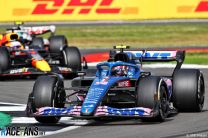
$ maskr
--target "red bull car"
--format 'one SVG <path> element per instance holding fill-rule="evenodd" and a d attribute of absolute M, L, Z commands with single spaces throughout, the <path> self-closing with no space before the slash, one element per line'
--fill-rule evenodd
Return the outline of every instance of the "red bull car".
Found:
<path fill-rule="evenodd" d="M 84 73 L 79 73 L 80 77 L 73 79 L 71 86 L 73 87 L 68 88 L 64 87 L 63 80 L 59 77 L 54 75 L 48 76 L 42 76 L 37 79 L 34 85 L 32 93 L 29 95 L 27 107 L 27 115 L 32 116 L 38 121 L 42 123 L 57 123 L 62 116 L 68 116 L 89 119 L 97 119 L 117 117 L 141 118 L 142 120 L 165 121 L 166 118 L 180 111 L 197 112 L 202 111 L 204 100 L 205 88 L 203 75 L 201 71 L 197 69 L 180 69 L 185 57 L 185 51 L 139 51 L 123 50 L 129 47 L 121 46 L 116 46 L 117 49 L 110 52 L 110 61 L 97 64 L 97 71 L 95 77 L 84 77 Z M 151 72 L 147 72 L 142 69 L 142 63 L 147 61 L 156 62 L 161 62 L 176 61 L 177 63 L 172 75 L 168 76 L 157 76 L 151 75 Z M 78 100 L 74 102 L 68 99 L 75 94 Z M 73 90 L 73 93 L 66 93 L 67 90 Z"/>
<path fill-rule="evenodd" d="M 45 74 L 50 72 L 63 74 L 65 76 L 69 77 L 77 71 L 81 70 L 81 57 L 78 47 L 68 46 L 67 39 L 63 36 L 52 36 L 50 39 L 50 45 L 46 46 L 40 43 L 37 43 L 37 39 L 33 39 L 32 43 L 23 43 L 23 39 L 21 39 L 19 34 L 14 32 L 8 32 L 0 38 L 0 77 L 13 76 L 25 76 L 32 75 Z M 35 43 L 33 43 L 33 40 L 35 40 Z"/>
<path fill-rule="evenodd" d="M 53 25 L 45 26 L 24 26 L 24 23 L 22 22 L 15 22 L 15 26 L 11 28 L 7 28 L 7 32 L 6 30 L 5 34 L 12 33 L 17 33 L 19 37 L 19 40 L 22 44 L 26 45 L 30 45 L 37 46 L 41 48 L 46 48 L 46 49 L 51 45 L 50 47 L 53 47 L 54 43 L 56 43 L 56 39 L 64 39 L 64 36 L 62 35 L 55 35 L 56 28 L 57 27 Z M 50 37 L 49 38 L 45 38 L 39 36 L 47 33 L 50 33 Z M 0 35 L 0 40 L 2 36 L 3 35 Z M 55 39 L 53 38 L 54 36 L 56 37 Z M 1 42 L 0 44 L 1 46 Z"/>

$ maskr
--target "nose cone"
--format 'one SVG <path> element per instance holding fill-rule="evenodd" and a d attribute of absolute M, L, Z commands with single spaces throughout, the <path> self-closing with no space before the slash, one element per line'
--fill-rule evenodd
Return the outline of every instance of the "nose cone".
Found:
<path fill-rule="evenodd" d="M 93 116 L 95 108 L 96 108 L 96 105 L 94 104 L 84 104 L 86 105 L 82 106 L 81 111 L 81 115 L 84 116 Z"/>
<path fill-rule="evenodd" d="M 39 60 L 41 61 L 36 61 L 36 65 L 35 63 L 36 68 L 42 71 L 46 72 L 50 72 L 51 70 L 51 69 L 48 63 L 44 60 Z"/>

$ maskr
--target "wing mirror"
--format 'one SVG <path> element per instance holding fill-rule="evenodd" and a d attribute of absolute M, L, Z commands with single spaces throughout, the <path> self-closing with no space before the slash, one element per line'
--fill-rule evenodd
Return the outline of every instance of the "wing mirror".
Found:
<path fill-rule="evenodd" d="M 84 79 L 84 77 L 86 74 L 86 72 L 80 71 L 78 71 L 77 74 L 80 78 L 80 79 Z"/>
<path fill-rule="evenodd" d="M 83 64 L 83 69 L 87 70 L 88 68 L 87 62 L 85 57 L 83 57 L 83 61 L 82 66 Z"/>

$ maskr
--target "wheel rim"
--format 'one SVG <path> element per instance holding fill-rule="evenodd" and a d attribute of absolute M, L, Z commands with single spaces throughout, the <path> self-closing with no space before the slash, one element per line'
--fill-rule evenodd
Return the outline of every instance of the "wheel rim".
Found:
<path fill-rule="evenodd" d="M 161 118 L 164 119 L 166 118 L 167 108 L 167 94 L 164 86 L 161 86 L 160 91 L 161 95 L 160 96 L 160 110 L 159 108 L 160 112 Z"/>
<path fill-rule="evenodd" d="M 54 95 L 55 93 L 53 101 L 55 104 L 52 104 L 55 106 L 59 108 L 63 108 L 64 107 L 64 103 L 61 102 L 64 102 L 64 99 L 62 98 L 65 98 L 65 92 L 62 91 L 62 84 L 59 83 L 61 82 L 57 82 L 54 88 Z M 63 104 L 63 106 L 61 105 Z"/>
<path fill-rule="evenodd" d="M 68 64 L 67 61 L 66 53 L 63 49 L 64 62 L 64 65 L 67 65 Z"/>
<path fill-rule="evenodd" d="M 59 97 L 59 92 L 60 94 L 59 90 L 61 90 L 59 88 L 60 86 L 58 82 L 56 82 L 54 89 L 54 97 L 52 102 L 52 106 L 55 107 L 59 107 L 59 103 L 58 105 L 59 99 L 58 100 Z M 51 117 L 54 118 L 56 121 L 57 123 L 59 121 L 61 117 L 57 116 L 53 116 L 55 117 Z"/>
<path fill-rule="evenodd" d="M 204 82 L 202 77 L 200 73 L 200 75 L 198 80 L 198 84 L 196 85 L 198 85 L 197 94 L 197 102 L 199 109 L 199 111 L 201 111 L 203 107 L 204 103 Z"/>

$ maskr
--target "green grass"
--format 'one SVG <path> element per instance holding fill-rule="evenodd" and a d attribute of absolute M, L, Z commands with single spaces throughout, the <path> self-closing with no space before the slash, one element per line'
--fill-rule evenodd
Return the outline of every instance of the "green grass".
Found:
<path fill-rule="evenodd" d="M 185 60 L 185 62 L 183 63 L 188 64 L 208 64 L 208 54 L 204 53 L 199 54 L 201 53 L 196 54 L 194 53 L 192 54 L 187 54 Z"/>
<path fill-rule="evenodd" d="M 80 48 L 110 48 L 114 45 L 122 44 L 137 48 L 158 47 L 167 47 L 190 46 L 208 46 L 208 24 L 201 24 L 193 23 L 191 24 L 185 23 L 181 24 L 154 24 L 122 25 L 94 25 L 72 26 L 66 26 L 62 27 L 58 26 L 56 34 L 65 35 L 68 39 L 70 45 L 74 45 Z M 186 58 L 185 63 L 198 64 L 208 64 L 208 56 L 205 54 L 187 54 Z M 5 28 L 0 28 L 0 32 L 5 32 Z"/>
<path fill-rule="evenodd" d="M 99 48 L 108 47 L 112 47 L 112 45 L 122 44 L 129 45 L 133 47 L 152 47 L 175 46 L 208 46 L 208 24 L 182 24 L 166 25 L 122 25 L 94 26 L 62 27 L 57 27 L 57 34 L 61 34 L 66 35 L 69 40 L 69 44 L 76 45 L 79 47 L 86 48 L 92 47 Z"/>
<path fill-rule="evenodd" d="M 111 47 L 114 45 L 122 44 L 129 45 L 133 47 L 142 47 L 146 48 L 147 47 L 180 46 L 208 46 L 208 24 L 189 24 L 184 24 L 151 24 L 143 25 L 145 24 L 131 25 L 98 25 L 94 26 L 90 25 L 78 26 L 73 26 L 57 27 L 57 33 L 55 34 L 60 34 L 65 35 L 68 39 L 70 45 L 75 45 L 81 48 L 98 48 Z M 4 32 L 5 29 L 0 28 L 0 32 Z"/>
<path fill-rule="evenodd" d="M 129 45 L 133 47 L 143 48 L 152 47 L 166 47 L 189 46 L 208 46 L 208 24 L 165 24 L 167 25 L 161 24 L 153 25 L 147 24 L 149 25 L 120 25 L 92 26 L 60 27 L 57 28 L 57 34 L 62 34 L 66 35 L 71 45 L 75 45 L 81 48 L 110 48 L 114 45 L 120 44 L 124 44 Z M 208 54 L 187 54 L 184 63 L 189 64 L 208 64 Z"/>

